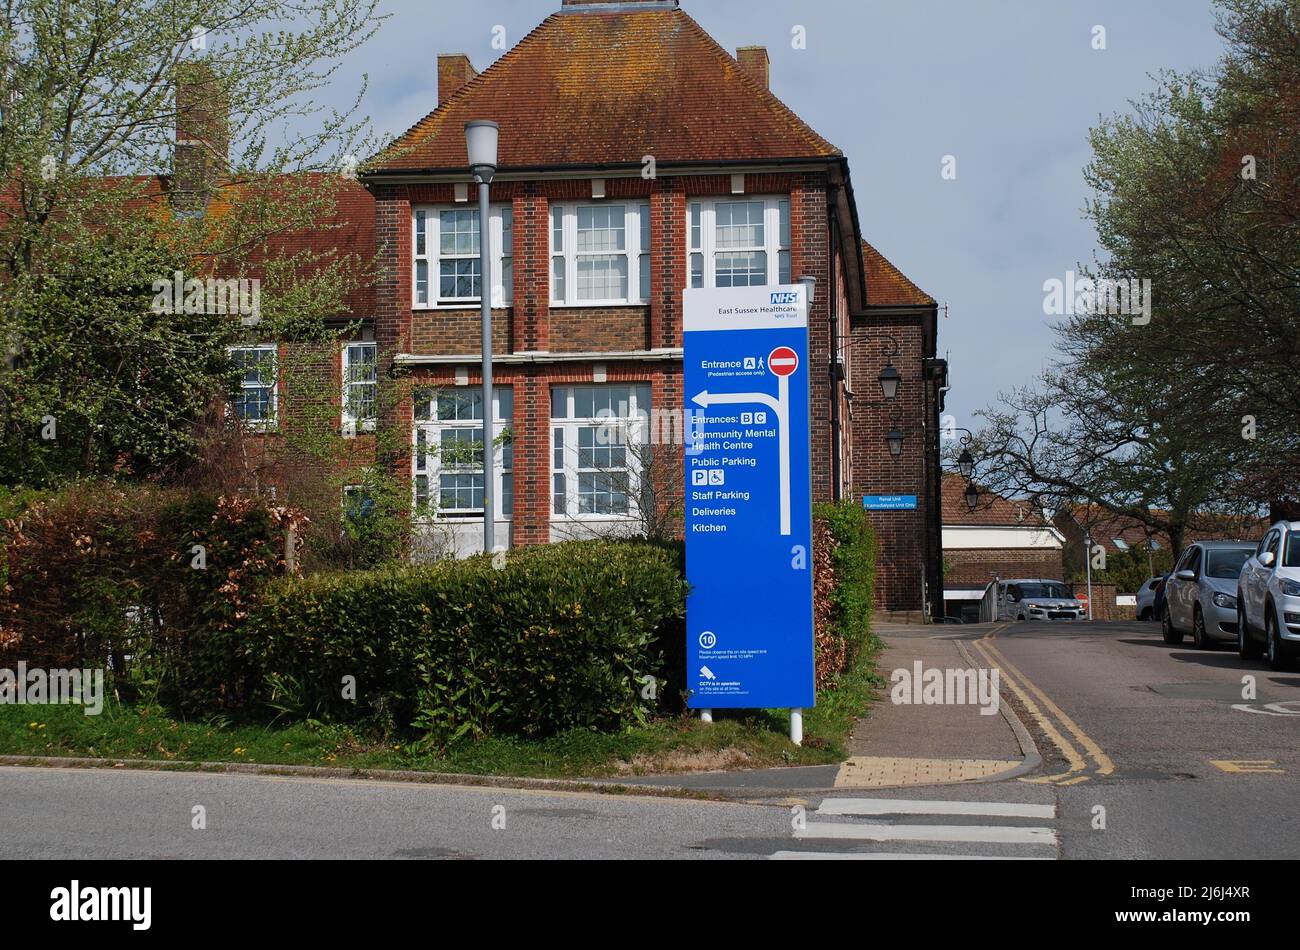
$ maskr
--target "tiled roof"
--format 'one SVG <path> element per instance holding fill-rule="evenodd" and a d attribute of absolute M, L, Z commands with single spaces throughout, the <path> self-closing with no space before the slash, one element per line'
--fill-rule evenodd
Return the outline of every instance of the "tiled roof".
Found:
<path fill-rule="evenodd" d="M 366 274 L 363 284 L 346 295 L 343 315 L 366 319 L 374 315 L 375 291 L 370 274 L 377 254 L 374 196 L 355 180 L 336 174 L 311 173 L 312 177 L 333 188 L 334 212 L 302 230 L 274 234 L 266 240 L 271 256 L 287 257 L 310 249 L 316 258 L 305 270 L 309 274 L 330 261 L 347 259 L 349 270 L 359 275 Z M 137 211 L 154 208 L 161 214 L 170 214 L 171 177 L 163 175 L 87 179 L 89 187 L 133 189 L 133 194 L 123 207 Z M 240 200 L 240 186 L 226 185 L 213 194 L 207 210 L 208 215 L 219 216 L 229 213 Z M 250 251 L 245 255 L 241 275 L 253 277 L 262 276 L 261 251 Z M 0 195 L 0 221 L 14 213 Z M 272 179 L 274 188 L 279 179 Z"/>
<path fill-rule="evenodd" d="M 863 241 L 863 256 L 867 280 L 867 301 L 870 306 L 932 306 L 936 301 L 919 288 L 867 241 Z"/>
<path fill-rule="evenodd" d="M 1101 544 L 1111 553 L 1122 549 L 1114 542 L 1119 539 L 1131 548 L 1145 548 L 1153 537 L 1162 549 L 1170 550 L 1170 542 L 1166 533 L 1152 530 L 1134 519 L 1117 515 L 1099 506 L 1076 505 L 1059 514 L 1055 520 L 1063 532 L 1082 535 L 1085 531 L 1089 531 L 1095 543 Z M 1229 539 L 1258 540 L 1268 527 L 1267 519 L 1237 518 L 1221 515 L 1200 514 L 1193 516 L 1194 526 L 1186 529 L 1184 544 L 1196 541 Z M 1157 509 L 1156 514 L 1165 514 Z"/>
<path fill-rule="evenodd" d="M 674 8 L 639 11 L 564 13 L 551 15 L 503 56 L 408 131 L 378 161 L 374 170 L 465 169 L 468 163 L 463 125 L 469 120 L 486 119 L 500 122 L 499 164 L 503 169 L 566 166 L 640 165 L 648 154 L 660 165 L 692 162 L 828 158 L 842 155 L 751 76 L 687 14 Z"/>
<path fill-rule="evenodd" d="M 1029 502 L 1010 500 L 981 488 L 979 501 L 976 511 L 970 512 L 964 496 L 968 482 L 958 474 L 944 474 L 942 482 L 942 524 L 957 526 L 1020 527 L 1046 527 L 1050 524 L 1039 510 Z"/>
<path fill-rule="evenodd" d="M 308 276 L 335 261 L 345 261 L 345 269 L 359 279 L 360 284 L 345 295 L 343 316 L 370 318 L 374 315 L 375 293 L 373 273 L 377 252 L 374 199 L 372 194 L 355 180 L 339 174 L 309 173 L 312 188 L 320 187 L 331 189 L 335 207 L 332 215 L 320 217 L 310 228 L 275 234 L 266 239 L 270 256 L 287 258 L 309 250 L 313 259 L 305 268 L 303 276 Z M 208 206 L 208 214 L 224 214 L 239 201 L 239 189 L 228 187 L 218 192 Z M 252 252 L 246 258 L 248 276 L 260 276 L 261 252 Z"/>

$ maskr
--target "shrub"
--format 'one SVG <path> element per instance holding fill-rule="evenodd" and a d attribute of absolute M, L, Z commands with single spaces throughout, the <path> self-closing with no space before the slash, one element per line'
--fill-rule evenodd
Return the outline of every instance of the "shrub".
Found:
<path fill-rule="evenodd" d="M 833 676 L 853 667 L 870 642 L 872 617 L 874 610 L 874 586 L 877 552 L 874 530 L 864 511 L 854 503 L 847 502 L 818 504 L 814 509 L 817 522 L 825 524 L 829 542 L 829 555 L 834 581 L 828 595 L 829 603 L 830 636 L 837 642 L 825 645 L 839 659 L 827 675 Z M 823 685 L 819 674 L 818 687 Z"/>
<path fill-rule="evenodd" d="M 547 736 L 571 728 L 608 729 L 644 715 L 643 677 L 658 673 L 662 658 L 656 646 L 660 629 L 683 616 L 686 586 L 670 552 L 656 546 L 596 541 L 558 544 L 513 552 L 498 570 L 489 557 L 286 580 L 271 585 L 241 633 L 242 653 L 261 681 L 263 701 L 301 715 L 381 719 L 427 731 L 433 740 L 443 743 L 467 735 Z M 344 694 L 348 682 L 355 683 L 355 700 Z"/>
<path fill-rule="evenodd" d="M 248 496 L 222 498 L 105 482 L 82 482 L 28 506 L 19 517 L 7 521 L 3 559 L 5 584 L 0 594 L 0 658 L 49 667 L 107 667 L 114 671 L 117 687 L 132 691 L 127 672 L 146 674 L 162 697 L 184 705 L 207 700 L 212 695 L 237 696 L 241 689 L 242 672 L 230 662 L 237 652 L 227 640 L 256 600 L 261 585 L 284 569 L 283 536 L 286 525 L 299 523 L 296 513 Z M 203 547 L 200 561 L 195 546 Z"/>

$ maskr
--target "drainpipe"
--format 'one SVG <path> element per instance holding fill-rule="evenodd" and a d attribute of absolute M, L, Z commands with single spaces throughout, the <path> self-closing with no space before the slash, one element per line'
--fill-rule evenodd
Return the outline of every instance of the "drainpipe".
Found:
<path fill-rule="evenodd" d="M 838 185 L 832 184 L 828 191 L 829 250 L 828 257 L 829 271 L 828 304 L 830 308 L 830 412 L 832 443 L 832 502 L 841 501 L 842 477 L 842 444 L 839 391 L 839 355 L 837 300 L 837 272 L 835 251 L 839 243 L 839 232 L 836 208 Z"/>

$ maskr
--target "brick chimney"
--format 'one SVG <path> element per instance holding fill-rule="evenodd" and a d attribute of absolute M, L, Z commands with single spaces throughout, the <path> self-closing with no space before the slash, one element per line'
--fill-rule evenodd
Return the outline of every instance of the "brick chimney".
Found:
<path fill-rule="evenodd" d="M 770 89 L 770 59 L 766 48 L 762 46 L 748 46 L 738 48 L 736 58 L 742 69 L 761 86 L 765 89 Z"/>
<path fill-rule="evenodd" d="M 439 107 L 443 104 L 465 85 L 479 74 L 466 54 L 445 54 L 438 57 L 438 87 L 437 94 Z"/>
<path fill-rule="evenodd" d="M 206 210 L 209 198 L 219 179 L 227 171 L 229 160 L 229 124 L 228 103 L 217 76 L 206 63 L 190 62 L 179 64 L 174 75 L 176 111 L 176 140 L 174 148 L 172 194 L 173 205 L 178 213 L 200 215 Z"/>

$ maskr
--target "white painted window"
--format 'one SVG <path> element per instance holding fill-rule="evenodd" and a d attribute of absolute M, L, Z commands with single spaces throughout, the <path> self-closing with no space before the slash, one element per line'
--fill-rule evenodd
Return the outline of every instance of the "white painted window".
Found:
<path fill-rule="evenodd" d="M 359 431 L 374 431 L 376 423 L 377 384 L 377 345 L 372 342 L 347 343 L 343 349 L 342 369 L 343 387 L 343 406 L 342 419 L 344 434 L 351 435 Z"/>
<path fill-rule="evenodd" d="M 413 448 L 412 457 L 414 502 L 418 516 L 445 519 L 482 519 L 484 508 L 483 432 L 482 390 L 476 386 L 417 391 L 415 395 Z M 509 387 L 494 387 L 494 412 L 493 430 L 496 492 L 495 520 L 509 518 L 513 511 L 513 444 L 509 433 L 513 412 L 513 390 Z"/>
<path fill-rule="evenodd" d="M 274 344 L 246 347 L 233 347 L 228 350 L 231 359 L 242 372 L 241 388 L 232 405 L 235 415 L 251 428 L 272 428 L 276 425 L 278 407 L 277 382 L 277 349 Z"/>
<path fill-rule="evenodd" d="M 559 306 L 597 306 L 648 302 L 650 292 L 650 204 L 643 202 L 602 202 L 594 204 L 554 204 L 551 209 L 551 304 Z"/>
<path fill-rule="evenodd" d="M 477 209 L 465 208 L 416 207 L 413 211 L 413 286 L 414 306 L 420 308 L 472 306 L 480 303 L 481 279 L 479 213 Z M 491 304 L 495 307 L 509 306 L 512 301 L 513 275 L 513 213 L 509 205 L 490 208 L 489 221 L 490 248 L 493 260 Z"/>
<path fill-rule="evenodd" d="M 551 439 L 552 481 L 552 513 L 558 517 L 596 520 L 635 517 L 638 511 L 637 494 L 640 490 L 642 450 L 651 404 L 649 385 L 616 385 L 560 387 L 552 388 Z"/>
<path fill-rule="evenodd" d="M 689 281 L 691 287 L 738 287 L 791 283 L 791 255 L 790 201 L 787 197 L 728 200 L 692 201 L 688 203 L 687 216 Z"/>

